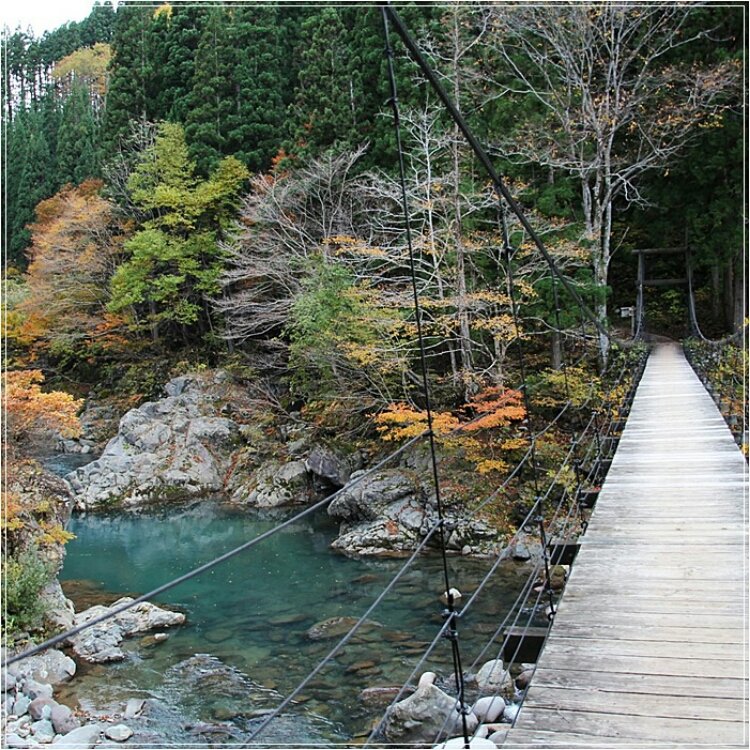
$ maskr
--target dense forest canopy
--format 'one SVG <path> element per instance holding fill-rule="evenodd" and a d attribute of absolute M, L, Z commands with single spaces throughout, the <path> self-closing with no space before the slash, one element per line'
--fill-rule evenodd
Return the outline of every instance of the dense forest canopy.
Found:
<path fill-rule="evenodd" d="M 194 347 L 214 355 L 237 348 L 290 362 L 303 398 L 342 390 L 372 405 L 408 399 L 414 351 L 393 128 L 384 106 L 388 97 L 380 10 L 373 6 L 212 3 L 95 3 L 88 18 L 37 37 L 19 30 L 3 35 L 4 230 L 9 311 L 5 333 L 12 345 L 51 368 L 96 369 L 146 347 L 168 350 Z M 742 173 L 741 64 L 745 43 L 741 6 L 603 4 L 530 7 L 449 3 L 398 9 L 474 130 L 479 134 L 560 264 L 606 323 L 617 305 L 633 305 L 635 268 L 630 249 L 689 244 L 708 330 L 730 330 L 742 321 Z M 513 340 L 549 329 L 552 309 L 549 272 L 534 254 L 520 226 L 509 226 L 526 331 L 511 325 L 497 204 L 473 156 L 398 43 L 396 66 L 420 290 L 425 295 L 430 358 L 454 391 L 468 399 L 485 380 L 502 384 Z M 681 290 L 654 290 L 652 323 L 679 329 L 685 316 Z M 679 258 L 654 265 L 654 275 L 684 276 Z M 563 325 L 575 325 L 573 309 L 563 312 Z"/>

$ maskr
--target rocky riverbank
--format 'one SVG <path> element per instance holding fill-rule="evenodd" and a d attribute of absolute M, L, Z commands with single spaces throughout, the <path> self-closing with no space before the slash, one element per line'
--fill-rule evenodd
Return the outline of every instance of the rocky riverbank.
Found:
<path fill-rule="evenodd" d="M 220 493 L 239 506 L 261 509 L 306 506 L 338 490 L 344 490 L 329 506 L 329 515 L 340 522 L 340 532 L 332 548 L 347 555 L 393 556 L 411 553 L 438 520 L 434 494 L 416 455 L 406 455 L 399 465 L 363 476 L 372 457 L 359 449 L 348 454 L 315 442 L 312 429 L 297 416 L 276 427 L 274 437 L 257 429 L 257 419 L 244 389 L 223 370 L 178 377 L 166 384 L 164 397 L 128 411 L 120 420 L 117 434 L 108 442 L 99 458 L 67 475 L 76 508 L 83 510 L 131 508 L 151 503 Z M 502 536 L 483 520 L 466 518 L 456 511 L 448 516 L 447 548 L 458 555 L 495 555 L 502 547 Z"/>
<path fill-rule="evenodd" d="M 2 672 L 2 732 L 4 748 L 35 748 L 52 745 L 56 748 L 75 749 L 122 743 L 135 734 L 122 720 L 134 719 L 140 714 L 144 702 L 135 698 L 125 705 L 121 714 L 110 716 L 107 721 L 98 720 L 55 700 L 56 689 L 74 678 L 78 667 L 73 658 L 56 649 L 50 649 L 40 654 L 10 665 Z M 67 641 L 74 655 L 81 661 L 91 664 L 124 660 L 127 656 L 119 646 L 124 638 L 158 630 L 150 638 L 155 645 L 169 638 L 164 629 L 184 623 L 186 617 L 181 613 L 169 611 L 148 603 L 141 603 L 105 622 L 83 631 Z M 108 607 L 97 605 L 77 614 L 68 599 L 60 616 L 67 620 L 67 627 L 80 625 L 113 611 L 133 600 L 124 597 Z M 11 652 L 4 651 L 3 661 L 11 656 Z"/>

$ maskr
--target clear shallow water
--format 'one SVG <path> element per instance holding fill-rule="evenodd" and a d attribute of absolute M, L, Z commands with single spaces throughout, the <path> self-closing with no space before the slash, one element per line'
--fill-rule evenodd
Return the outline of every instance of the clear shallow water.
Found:
<path fill-rule="evenodd" d="M 63 696 L 91 711 L 121 712 L 128 697 L 152 698 L 147 716 L 137 728 L 139 745 L 221 744 L 243 739 L 262 711 L 275 707 L 339 640 L 313 641 L 306 631 L 317 622 L 336 616 L 359 618 L 405 561 L 349 559 L 329 551 L 336 528 L 324 513 L 295 524 L 227 562 L 161 596 L 159 602 L 186 612 L 187 624 L 171 631 L 168 641 L 154 645 L 149 637 L 128 640 L 129 658 L 123 663 L 85 668 Z M 262 517 L 209 501 L 190 506 L 129 514 L 76 516 L 69 527 L 77 538 L 69 543 L 61 581 L 79 609 L 92 603 L 102 592 L 108 604 L 120 595 L 144 593 L 276 525 L 282 516 Z M 263 737 L 266 742 L 323 744 L 341 742 L 366 732 L 381 711 L 365 707 L 358 697 L 364 687 L 401 685 L 442 623 L 439 596 L 443 589 L 439 557 L 431 555 L 418 559 L 372 616 L 378 624 L 364 630 L 307 686 L 287 717 L 273 723 Z M 512 564 L 499 570 L 461 626 L 460 634 L 464 665 L 469 665 L 514 601 L 528 571 Z M 451 583 L 467 595 L 472 592 L 491 562 L 450 557 Z M 424 668 L 450 674 L 449 642 L 441 642 Z"/>

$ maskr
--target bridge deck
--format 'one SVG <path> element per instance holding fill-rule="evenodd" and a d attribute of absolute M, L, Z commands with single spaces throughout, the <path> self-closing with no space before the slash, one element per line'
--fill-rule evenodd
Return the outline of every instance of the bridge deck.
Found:
<path fill-rule="evenodd" d="M 504 748 L 725 747 L 748 745 L 747 559 L 746 464 L 719 412 L 676 345 L 660 345 L 651 354 L 610 471 L 600 495 L 519 718 L 504 744 Z"/>

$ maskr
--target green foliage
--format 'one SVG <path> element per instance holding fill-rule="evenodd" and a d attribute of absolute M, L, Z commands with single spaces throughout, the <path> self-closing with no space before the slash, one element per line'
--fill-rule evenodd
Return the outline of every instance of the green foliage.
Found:
<path fill-rule="evenodd" d="M 129 257 L 116 271 L 112 279 L 112 298 L 108 308 L 113 312 L 132 311 L 135 325 L 144 318 L 156 339 L 161 324 L 175 324 L 181 327 L 198 325 L 199 329 L 210 328 L 206 300 L 217 292 L 222 256 L 217 242 L 233 214 L 238 190 L 248 175 L 247 171 L 233 156 L 224 159 L 206 182 L 195 178 L 195 166 L 189 157 L 183 129 L 179 124 L 164 123 L 159 127 L 154 144 L 143 153 L 128 182 L 131 200 L 147 217 L 142 223 L 142 229 L 126 242 L 124 248 Z"/>
<path fill-rule="evenodd" d="M 49 581 L 53 573 L 51 566 L 44 562 L 35 548 L 30 548 L 21 552 L 15 557 L 7 556 L 2 559 L 2 575 L 4 586 L 4 601 L 6 616 L 4 627 L 6 637 L 22 630 L 35 630 L 41 627 L 44 613 L 44 609 L 39 596 L 43 588 Z"/>

